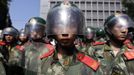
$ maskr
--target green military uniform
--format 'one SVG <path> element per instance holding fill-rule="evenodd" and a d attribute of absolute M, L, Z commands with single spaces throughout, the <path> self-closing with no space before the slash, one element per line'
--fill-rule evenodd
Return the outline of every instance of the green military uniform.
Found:
<path fill-rule="evenodd" d="M 4 29 L 2 35 L 2 41 L 0 43 L 0 51 L 3 57 L 3 61 L 2 61 L 4 65 L 6 71 L 6 75 L 14 75 L 19 74 L 20 75 L 20 71 L 19 73 L 20 69 L 18 67 L 16 62 L 19 60 L 15 58 L 18 58 L 16 57 L 17 51 L 15 49 L 16 44 L 17 46 L 17 42 L 18 30 L 12 27 L 8 27 Z"/>
<path fill-rule="evenodd" d="M 19 61 L 19 59 L 17 59 L 21 56 L 18 54 L 18 50 L 15 49 L 15 47 L 17 44 L 16 43 L 9 45 L 5 43 L 6 44 L 2 43 L 4 44 L 0 46 L 0 50 L 4 59 L 3 61 L 6 71 L 7 75 L 11 75 L 12 73 L 12 75 L 21 73 L 18 71 L 20 69 L 16 67 L 19 65 L 17 65 Z"/>
<path fill-rule="evenodd" d="M 3 61 L 3 56 L 0 52 L 0 75 L 6 75 L 5 69 L 2 61 Z"/>
<path fill-rule="evenodd" d="M 6 75 L 5 69 L 2 62 L 0 60 L 0 75 Z"/>
<path fill-rule="evenodd" d="M 118 52 L 116 56 L 114 55 L 113 51 L 109 45 L 108 41 L 107 43 L 106 43 L 102 45 L 97 45 L 93 47 L 90 47 L 89 50 L 89 55 L 94 56 L 101 64 L 101 69 L 104 73 L 106 75 L 134 75 L 134 66 L 132 66 L 134 62 L 134 60 L 127 60 L 125 56 L 124 57 L 124 52 L 129 50 L 132 51 L 132 49 L 128 48 L 126 45 L 122 46 L 122 47 L 119 52 Z"/>
<path fill-rule="evenodd" d="M 41 62 L 39 58 L 43 53 L 48 52 L 48 48 L 47 50 L 45 43 L 40 42 L 34 43 L 36 42 L 32 42 L 28 44 L 25 48 L 25 67 L 26 71 L 25 69 L 25 75 L 37 75 L 38 71 L 39 66 L 40 68 Z"/>
<path fill-rule="evenodd" d="M 81 10 L 74 5 L 75 4 L 70 3 L 67 1 L 63 1 L 63 2 L 57 5 L 56 5 L 51 9 L 50 10 L 47 16 L 47 33 L 48 37 L 55 39 L 56 43 L 56 48 L 52 51 L 47 52 L 49 53 L 43 54 L 42 61 L 41 70 L 39 74 L 40 75 L 103 75 L 103 73 L 100 73 L 99 67 L 99 63 L 97 61 L 90 57 L 82 53 L 81 54 L 81 50 L 79 50 L 75 47 L 74 40 L 76 40 L 77 35 L 78 36 L 80 37 L 84 35 L 83 30 L 84 32 L 84 17 Z"/>
<path fill-rule="evenodd" d="M 21 57 L 22 51 L 18 51 L 20 50 L 16 48 L 16 44 L 11 45 L 13 46 L 9 45 L 11 46 L 6 46 L 6 44 L 0 47 L 0 48 L 2 52 L 3 55 L 2 55 L 4 58 L 2 62 L 4 63 L 7 75 L 17 75 L 15 74 L 23 75 L 23 72 L 21 64 L 21 60 L 22 56 Z M 4 50 L 6 51 L 3 51 Z"/>
<path fill-rule="evenodd" d="M 103 42 L 99 41 L 94 41 L 90 43 L 86 43 L 82 45 L 77 48 L 80 52 L 82 52 L 90 56 L 92 52 L 93 51 L 88 49 L 90 49 L 90 47 L 98 45 L 101 45 L 105 43 L 103 40 Z"/>
<path fill-rule="evenodd" d="M 99 69 L 94 70 L 94 69 L 90 67 L 92 65 L 88 66 L 83 62 L 79 61 L 77 56 L 78 52 L 74 52 L 74 55 L 70 56 L 63 56 L 63 57 L 62 59 L 58 59 L 57 54 L 58 54 L 56 50 L 52 53 L 51 52 L 46 54 L 44 58 L 42 58 L 41 73 L 38 75 L 103 75 L 102 71 L 101 73 Z M 93 65 L 95 62 L 92 62 Z M 93 66 L 97 66 L 99 65 L 95 65 Z M 47 55 L 49 56 L 46 56 Z M 88 59 L 87 60 L 88 62 Z"/>
<path fill-rule="evenodd" d="M 26 33 L 29 37 L 28 45 L 25 45 L 25 58 L 24 56 L 25 60 L 25 75 L 37 75 L 39 71 L 39 68 L 41 64 L 41 62 L 39 58 L 43 53 L 48 52 L 49 49 L 47 48 L 47 44 L 45 44 L 43 39 L 45 36 L 45 30 L 46 22 L 43 18 L 39 17 L 32 17 L 32 19 L 31 17 L 25 26 L 25 31 Z"/>

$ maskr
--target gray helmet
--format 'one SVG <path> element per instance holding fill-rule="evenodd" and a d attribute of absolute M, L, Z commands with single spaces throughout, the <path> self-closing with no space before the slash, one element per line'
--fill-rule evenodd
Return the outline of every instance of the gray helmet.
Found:
<path fill-rule="evenodd" d="M 96 37 L 105 37 L 105 32 L 103 28 L 97 28 L 96 31 Z"/>
<path fill-rule="evenodd" d="M 21 29 L 19 32 L 19 36 L 28 36 L 26 32 L 25 33 L 25 29 Z"/>
<path fill-rule="evenodd" d="M 133 26 L 133 22 L 128 15 L 120 13 L 115 13 L 117 14 L 113 14 L 107 18 L 104 24 L 104 28 L 105 32 L 109 35 L 112 35 L 111 30 L 113 27 L 113 25 L 114 27 L 117 23 L 119 27 L 124 28 L 129 28 Z"/>
<path fill-rule="evenodd" d="M 6 29 L 5 27 L 2 33 L 3 38 L 4 36 L 5 35 L 11 35 L 15 38 L 18 38 L 19 33 L 17 29 L 12 27 L 7 27 Z"/>
<path fill-rule="evenodd" d="M 85 30 L 85 35 L 83 35 L 87 38 L 85 39 L 93 39 L 95 35 L 95 28 L 88 26 L 87 26 Z"/>
<path fill-rule="evenodd" d="M 82 11 L 74 5 L 69 3 L 70 2 L 64 2 L 60 4 L 55 6 L 51 9 L 50 10 L 47 16 L 47 33 L 48 37 L 50 35 L 65 34 L 70 34 L 68 33 L 79 35 L 83 35 L 84 21 L 84 17 Z"/>
<path fill-rule="evenodd" d="M 45 32 L 46 21 L 42 18 L 40 17 L 32 17 L 32 19 L 31 17 L 27 23 L 26 22 L 25 28 L 25 32 L 29 35 L 32 31 L 33 33 L 33 31 L 38 33 L 39 35 L 44 36 Z"/>

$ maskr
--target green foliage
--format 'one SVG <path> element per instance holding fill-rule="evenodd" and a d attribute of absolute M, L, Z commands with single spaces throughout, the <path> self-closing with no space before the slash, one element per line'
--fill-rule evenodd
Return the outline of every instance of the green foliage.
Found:
<path fill-rule="evenodd" d="M 128 14 L 134 21 L 134 0 L 122 0 L 122 3 L 125 8 L 126 14 Z"/>
<path fill-rule="evenodd" d="M 8 6 L 11 1 L 12 0 L 0 0 L 0 29 L 4 29 L 3 28 L 11 26 L 11 22 L 9 14 L 9 7 Z"/>

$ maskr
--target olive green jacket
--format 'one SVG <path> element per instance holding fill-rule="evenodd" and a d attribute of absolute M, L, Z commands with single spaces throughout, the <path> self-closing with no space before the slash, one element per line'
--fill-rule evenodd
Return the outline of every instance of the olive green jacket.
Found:
<path fill-rule="evenodd" d="M 102 72 L 103 70 L 104 75 L 134 75 L 134 68 L 133 63 L 134 65 L 134 59 L 130 60 L 128 60 L 127 61 L 126 56 L 124 56 L 124 53 L 127 51 L 132 51 L 133 49 L 128 48 L 126 45 L 122 46 L 122 47 L 119 52 L 118 52 L 116 56 L 114 55 L 113 51 L 109 45 L 109 43 L 104 43 L 106 44 L 93 46 L 88 49 L 88 53 L 89 55 L 94 57 L 95 58 L 100 62 L 101 66 L 100 67 Z"/>
<path fill-rule="evenodd" d="M 53 53 L 49 56 L 46 57 L 42 59 L 41 72 L 37 75 L 102 75 L 104 74 L 100 72 L 99 67 L 96 71 L 94 70 L 93 69 L 82 62 L 78 60 L 77 56 L 76 58 L 77 53 L 73 52 L 75 53 L 71 56 L 68 56 L 64 55 L 62 59 L 58 59 L 57 54 L 58 54 L 56 50 L 55 49 L 54 53 Z"/>
<path fill-rule="evenodd" d="M 49 51 L 49 50 L 46 46 L 46 44 L 41 42 L 32 42 L 28 44 L 25 48 L 25 58 L 24 56 L 25 60 L 25 75 L 37 75 L 40 70 L 39 69 L 40 65 L 41 67 L 41 63 L 40 56 L 44 53 Z"/>

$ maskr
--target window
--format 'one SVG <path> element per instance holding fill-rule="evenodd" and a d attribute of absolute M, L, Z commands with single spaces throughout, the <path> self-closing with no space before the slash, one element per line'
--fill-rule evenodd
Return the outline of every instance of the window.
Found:
<path fill-rule="evenodd" d="M 87 18 L 91 19 L 91 12 L 87 12 Z"/>
<path fill-rule="evenodd" d="M 113 10 L 115 9 L 114 3 L 111 3 L 110 5 L 110 9 Z"/>
<path fill-rule="evenodd" d="M 93 2 L 92 7 L 93 10 L 97 10 L 97 3 L 95 2 Z"/>
<path fill-rule="evenodd" d="M 106 10 L 104 16 L 105 14 L 105 18 L 107 18 L 109 16 L 109 12 L 107 11 Z"/>
<path fill-rule="evenodd" d="M 85 4 L 81 3 L 80 6 L 81 9 L 84 10 L 85 10 Z"/>
<path fill-rule="evenodd" d="M 116 10 L 121 10 L 120 5 L 121 4 L 116 4 Z"/>
<path fill-rule="evenodd" d="M 97 19 L 97 12 L 93 12 L 93 16 L 92 17 L 93 19 Z"/>
<path fill-rule="evenodd" d="M 99 16 L 99 19 L 103 19 L 103 12 L 98 12 Z"/>
<path fill-rule="evenodd" d="M 99 10 L 103 10 L 103 3 L 101 2 L 98 3 L 98 8 Z"/>

